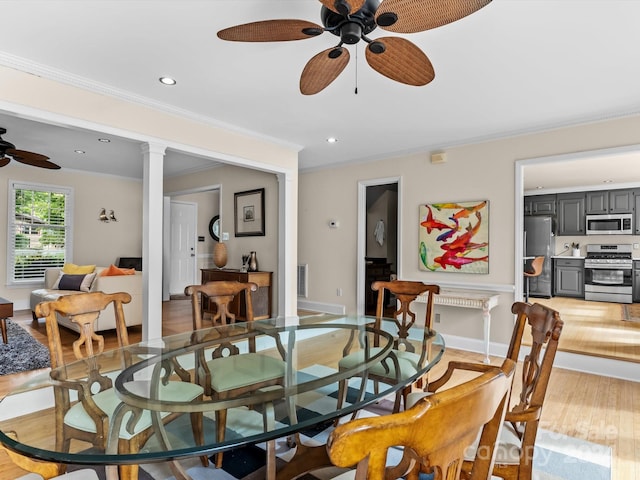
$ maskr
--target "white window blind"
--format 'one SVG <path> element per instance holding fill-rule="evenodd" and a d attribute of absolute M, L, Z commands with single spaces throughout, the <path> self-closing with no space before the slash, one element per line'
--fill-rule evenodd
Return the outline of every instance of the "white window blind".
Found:
<path fill-rule="evenodd" d="M 51 267 L 61 267 L 71 257 L 71 208 L 73 204 L 73 192 L 71 188 L 11 181 L 9 192 L 7 272 L 8 284 L 34 283 L 44 279 L 44 269 Z"/>

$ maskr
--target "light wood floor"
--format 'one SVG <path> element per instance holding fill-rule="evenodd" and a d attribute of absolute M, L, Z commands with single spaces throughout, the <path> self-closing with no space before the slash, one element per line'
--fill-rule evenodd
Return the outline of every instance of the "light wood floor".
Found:
<path fill-rule="evenodd" d="M 621 304 L 613 303 L 587 301 L 565 297 L 555 297 L 550 299 L 536 298 L 530 298 L 531 302 L 546 305 L 558 311 L 564 323 L 564 327 L 559 345 L 560 350 L 569 352 L 622 360 L 640 363 L 640 322 L 623 321 L 623 308 Z"/>
<path fill-rule="evenodd" d="M 612 479 L 640 480 L 640 383 L 626 381 L 560 369 L 555 369 L 552 375 L 542 416 L 542 428 L 605 445 L 612 447 Z M 165 335 L 181 332 L 191 328 L 189 301 L 174 300 L 163 305 L 163 331 Z M 449 349 L 440 363 L 433 371 L 432 378 L 437 377 L 449 361 L 455 359 L 471 361 L 481 361 L 483 355 Z M 42 342 L 46 337 L 43 325 L 32 325 L 30 312 L 17 312 L 14 318 Z M 30 373 L 0 376 L 0 397 L 4 395 L 29 377 Z M 10 462 L 4 452 L 0 452 L 0 479 L 13 478 L 25 473 Z M 106 337 L 106 348 L 116 347 L 115 334 L 109 333 Z M 137 341 L 141 335 L 140 328 L 131 328 L 131 342 Z M 492 363 L 500 364 L 501 358 L 492 358 Z"/>

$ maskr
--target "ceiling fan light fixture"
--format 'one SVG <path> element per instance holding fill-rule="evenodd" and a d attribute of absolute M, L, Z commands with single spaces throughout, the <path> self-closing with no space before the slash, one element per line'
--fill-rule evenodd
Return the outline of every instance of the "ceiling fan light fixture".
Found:
<path fill-rule="evenodd" d="M 355 22 L 348 22 L 343 25 L 341 29 L 341 39 L 344 43 L 349 44 L 354 44 L 358 43 L 362 36 L 362 26 Z"/>

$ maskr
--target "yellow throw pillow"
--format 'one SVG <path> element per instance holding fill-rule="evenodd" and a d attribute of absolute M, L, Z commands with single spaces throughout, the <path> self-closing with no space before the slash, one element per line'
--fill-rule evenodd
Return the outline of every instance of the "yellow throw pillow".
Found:
<path fill-rule="evenodd" d="M 78 274 L 76 275 L 90 274 L 94 272 L 96 265 L 78 265 L 71 263 L 66 263 L 63 267 L 62 272 L 66 274 Z"/>

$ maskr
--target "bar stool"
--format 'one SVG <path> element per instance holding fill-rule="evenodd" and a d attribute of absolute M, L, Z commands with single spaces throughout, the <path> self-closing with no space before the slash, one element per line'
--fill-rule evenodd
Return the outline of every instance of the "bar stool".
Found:
<path fill-rule="evenodd" d="M 528 270 L 525 269 L 523 273 L 526 279 L 526 283 L 525 302 L 528 302 L 529 296 L 529 281 L 530 277 L 535 277 L 539 276 L 542 272 L 543 265 L 545 257 L 543 256 L 538 256 L 533 259 L 530 265 L 530 269 Z"/>

